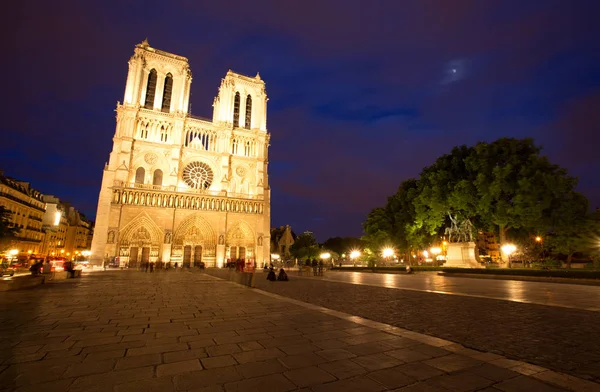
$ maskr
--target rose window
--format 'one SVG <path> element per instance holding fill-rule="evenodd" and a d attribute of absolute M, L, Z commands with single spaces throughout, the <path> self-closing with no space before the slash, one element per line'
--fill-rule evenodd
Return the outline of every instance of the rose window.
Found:
<path fill-rule="evenodd" d="M 213 173 L 211 169 L 207 164 L 200 162 L 192 162 L 186 166 L 183 172 L 183 178 L 187 185 L 195 189 L 208 189 L 212 183 L 213 179 Z"/>

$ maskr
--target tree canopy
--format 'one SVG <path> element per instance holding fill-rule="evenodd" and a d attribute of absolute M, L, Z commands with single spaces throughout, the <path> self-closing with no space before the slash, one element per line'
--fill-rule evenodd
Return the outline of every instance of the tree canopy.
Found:
<path fill-rule="evenodd" d="M 385 206 L 375 208 L 368 214 L 363 226 L 365 238 L 371 247 L 379 247 L 384 242 L 390 242 L 400 249 L 422 248 L 444 235 L 444 228 L 449 226 L 449 214 L 461 220 L 469 219 L 476 231 L 492 231 L 498 234 L 501 243 L 505 243 L 508 231 L 547 233 L 553 235 L 556 250 L 566 255 L 571 254 L 578 246 L 570 246 L 578 235 L 588 230 L 587 199 L 575 191 L 577 179 L 569 175 L 565 169 L 549 162 L 547 157 L 540 155 L 542 149 L 535 145 L 532 139 L 503 138 L 489 143 L 481 142 L 472 147 L 464 146 L 455 147 L 447 154 L 440 157 L 430 166 L 423 169 L 418 179 L 410 179 L 401 183 L 396 194 L 389 197 Z"/>

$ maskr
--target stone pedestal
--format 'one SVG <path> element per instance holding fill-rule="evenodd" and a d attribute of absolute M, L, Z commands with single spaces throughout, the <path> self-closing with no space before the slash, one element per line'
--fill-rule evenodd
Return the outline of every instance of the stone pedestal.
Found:
<path fill-rule="evenodd" d="M 464 242 L 462 243 L 449 243 L 447 249 L 446 262 L 443 267 L 462 268 L 481 268 L 480 263 L 476 260 L 475 251 L 475 242 Z"/>

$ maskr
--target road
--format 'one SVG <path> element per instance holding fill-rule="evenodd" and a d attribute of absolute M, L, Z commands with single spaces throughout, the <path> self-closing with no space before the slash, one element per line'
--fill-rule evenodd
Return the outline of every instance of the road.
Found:
<path fill-rule="evenodd" d="M 600 286 L 591 286 L 571 284 L 508 280 L 483 279 L 441 276 L 434 272 L 417 273 L 409 275 L 403 274 L 378 274 L 358 272 L 343 272 L 331 271 L 324 277 L 319 279 L 329 281 L 398 289 L 453 295 L 504 300 L 509 301 L 586 310 L 600 312 Z"/>

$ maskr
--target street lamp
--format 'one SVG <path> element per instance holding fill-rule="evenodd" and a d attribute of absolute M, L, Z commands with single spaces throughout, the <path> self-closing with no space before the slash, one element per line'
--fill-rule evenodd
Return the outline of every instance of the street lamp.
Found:
<path fill-rule="evenodd" d="M 385 260 L 385 261 L 387 265 L 387 260 L 394 255 L 394 251 L 392 248 L 388 247 L 382 250 L 382 255 Z"/>
<path fill-rule="evenodd" d="M 510 269 L 511 267 L 511 263 L 510 258 L 511 254 L 515 252 L 516 250 L 516 246 L 512 244 L 506 244 L 501 247 L 502 252 L 506 255 L 507 255 L 508 261 L 508 265 Z"/>
<path fill-rule="evenodd" d="M 361 252 L 357 250 L 352 250 L 350 254 L 350 258 L 353 262 L 353 265 L 354 267 L 356 263 L 356 259 L 360 257 L 361 256 Z"/>
<path fill-rule="evenodd" d="M 542 237 L 538 236 L 536 236 L 535 239 L 535 241 L 539 243 L 542 242 Z"/>

